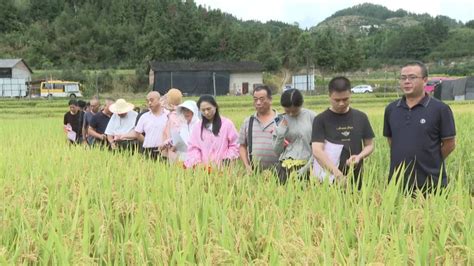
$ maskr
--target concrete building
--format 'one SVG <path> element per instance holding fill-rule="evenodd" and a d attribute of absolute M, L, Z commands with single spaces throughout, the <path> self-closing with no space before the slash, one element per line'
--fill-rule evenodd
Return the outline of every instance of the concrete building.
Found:
<path fill-rule="evenodd" d="M 256 86 L 263 83 L 263 79 L 262 75 L 263 67 L 260 63 L 254 62 L 190 62 L 186 61 L 168 62 L 162 62 L 155 61 L 150 62 L 149 81 L 154 90 L 158 91 L 162 94 L 166 93 L 170 88 L 177 88 L 187 95 L 195 95 L 210 94 L 223 95 L 230 94 L 234 95 L 251 93 Z"/>
<path fill-rule="evenodd" d="M 25 97 L 27 94 L 27 87 L 26 82 L 31 81 L 31 75 L 33 72 L 23 59 L 0 59 L 0 97 Z"/>

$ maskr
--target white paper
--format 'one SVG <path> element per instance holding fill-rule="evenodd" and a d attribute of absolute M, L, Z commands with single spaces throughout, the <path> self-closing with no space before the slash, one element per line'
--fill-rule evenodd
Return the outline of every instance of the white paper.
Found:
<path fill-rule="evenodd" d="M 175 131 L 171 133 L 171 138 L 173 145 L 174 146 L 178 149 L 176 150 L 182 151 L 180 150 L 185 150 L 187 147 L 186 143 L 184 143 L 184 141 L 181 136 L 179 132 L 180 131 Z"/>
<path fill-rule="evenodd" d="M 335 144 L 330 142 L 326 140 L 324 144 L 324 151 L 328 156 L 331 162 L 334 164 L 338 167 L 340 163 L 340 158 L 344 145 L 340 144 Z M 314 158 L 313 163 L 313 175 L 317 177 L 321 183 L 322 182 L 326 179 L 324 178 L 329 178 L 330 183 L 333 183 L 335 178 L 334 175 L 320 165 L 316 158 Z"/>
<path fill-rule="evenodd" d="M 76 135 L 77 135 L 75 131 L 74 131 L 71 130 L 67 132 L 67 135 L 68 139 L 74 142 L 76 141 Z"/>

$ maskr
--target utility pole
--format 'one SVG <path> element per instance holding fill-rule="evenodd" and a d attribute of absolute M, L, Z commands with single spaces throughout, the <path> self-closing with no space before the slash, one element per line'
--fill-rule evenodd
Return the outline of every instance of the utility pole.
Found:
<path fill-rule="evenodd" d="M 306 67 L 306 90 L 308 93 L 309 89 L 309 63 L 308 56 L 306 56 L 306 64 L 307 62 Z"/>
<path fill-rule="evenodd" d="M 216 82 L 215 77 L 216 73 L 214 71 L 213 73 L 213 87 L 214 97 L 216 97 Z"/>
<path fill-rule="evenodd" d="M 173 72 L 170 72 L 170 89 L 173 88 Z"/>
<path fill-rule="evenodd" d="M 95 72 L 96 76 L 95 74 L 96 80 L 95 81 L 96 91 L 97 99 L 101 99 L 99 98 L 99 94 L 98 79 L 98 74 L 97 69 Z"/>

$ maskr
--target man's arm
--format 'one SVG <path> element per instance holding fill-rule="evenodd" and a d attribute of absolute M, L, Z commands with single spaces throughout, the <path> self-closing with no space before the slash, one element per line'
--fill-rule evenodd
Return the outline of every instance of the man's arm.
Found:
<path fill-rule="evenodd" d="M 326 169 L 332 173 L 335 177 L 339 177 L 343 176 L 343 174 L 338 168 L 335 164 L 332 163 L 332 162 L 328 156 L 324 151 L 324 143 L 320 142 L 312 142 L 312 147 L 313 155 L 322 167 Z"/>
<path fill-rule="evenodd" d="M 133 129 L 128 132 L 128 133 L 121 135 L 118 136 L 118 139 L 123 140 L 140 140 L 140 136 L 144 136 L 138 132 Z"/>
<path fill-rule="evenodd" d="M 247 145 L 243 144 L 241 144 L 239 148 L 239 154 L 242 161 L 244 165 L 247 170 L 252 170 L 248 157 L 248 154 Z"/>
<path fill-rule="evenodd" d="M 88 135 L 89 135 L 95 138 L 95 139 L 106 140 L 106 135 L 104 134 L 100 134 L 95 131 L 95 129 L 90 126 L 88 128 Z"/>
<path fill-rule="evenodd" d="M 83 123 L 82 128 L 82 135 L 83 141 L 86 141 L 87 140 L 88 132 L 87 128 L 86 127 L 85 123 Z"/>
<path fill-rule="evenodd" d="M 350 156 L 351 157 L 347 160 L 346 164 L 357 164 L 363 159 L 367 157 L 373 152 L 374 148 L 374 140 L 372 139 L 364 139 L 364 146 L 362 150 L 359 154 Z"/>
<path fill-rule="evenodd" d="M 117 147 L 114 141 L 114 136 L 112 135 L 107 135 L 107 140 L 109 143 L 111 148 L 114 149 Z"/>
<path fill-rule="evenodd" d="M 441 151 L 443 159 L 446 159 L 455 148 L 456 143 L 455 142 L 455 137 L 450 138 L 442 139 L 441 146 Z"/>

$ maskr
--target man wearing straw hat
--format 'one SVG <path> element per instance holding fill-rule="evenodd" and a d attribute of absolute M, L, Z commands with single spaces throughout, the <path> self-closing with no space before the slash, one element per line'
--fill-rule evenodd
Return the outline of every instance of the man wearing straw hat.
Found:
<path fill-rule="evenodd" d="M 134 105 L 125 101 L 124 99 L 118 99 L 114 104 L 110 105 L 110 110 L 113 114 L 106 128 L 105 133 L 112 149 L 132 149 L 136 146 L 136 142 L 131 140 L 123 139 L 118 137 L 129 132 L 134 128 L 135 122 L 137 116 L 137 112 L 133 111 Z"/>

